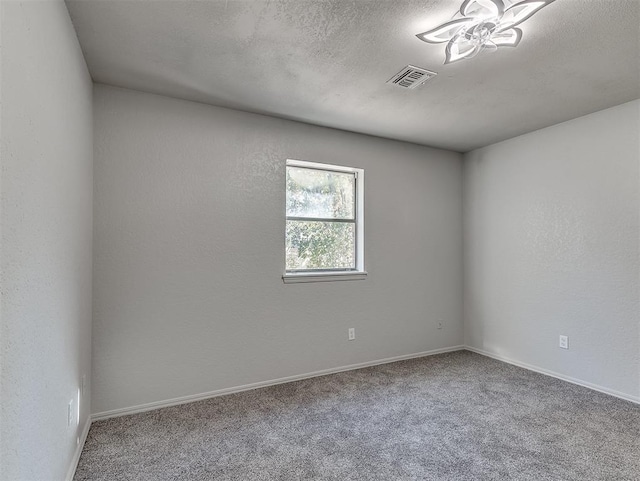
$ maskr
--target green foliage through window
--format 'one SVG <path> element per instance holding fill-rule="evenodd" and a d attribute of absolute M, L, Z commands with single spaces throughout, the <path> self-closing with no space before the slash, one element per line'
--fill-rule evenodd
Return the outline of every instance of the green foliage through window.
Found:
<path fill-rule="evenodd" d="M 356 180 L 355 173 L 287 166 L 286 191 L 286 267 L 287 271 L 306 270 L 345 270 L 356 269 Z"/>

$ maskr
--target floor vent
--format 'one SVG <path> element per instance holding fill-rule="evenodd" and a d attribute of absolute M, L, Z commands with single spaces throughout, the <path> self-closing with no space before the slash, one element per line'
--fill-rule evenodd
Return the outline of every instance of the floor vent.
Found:
<path fill-rule="evenodd" d="M 414 89 L 418 87 L 428 80 L 436 76 L 438 73 L 421 68 L 409 65 L 408 65 L 390 79 L 385 83 L 393 84 L 403 88 Z"/>

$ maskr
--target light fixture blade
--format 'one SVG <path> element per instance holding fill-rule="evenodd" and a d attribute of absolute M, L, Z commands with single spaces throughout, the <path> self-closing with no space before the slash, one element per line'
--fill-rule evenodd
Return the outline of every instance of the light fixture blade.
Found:
<path fill-rule="evenodd" d="M 498 47 L 505 46 L 511 47 L 515 47 L 519 44 L 523 34 L 522 30 L 518 28 L 511 28 L 511 29 L 498 33 L 494 34 L 490 40 Z"/>
<path fill-rule="evenodd" d="M 459 30 L 470 24 L 474 23 L 474 19 L 466 18 L 460 18 L 445 23 L 431 30 L 416 35 L 419 39 L 428 43 L 443 43 L 449 41 L 454 37 L 455 37 Z"/>
<path fill-rule="evenodd" d="M 481 47 L 472 43 L 464 41 L 464 36 L 459 35 L 450 40 L 445 50 L 446 56 L 444 64 L 452 63 L 463 59 L 472 57 L 479 53 Z"/>
<path fill-rule="evenodd" d="M 500 26 L 497 32 L 501 32 L 516 26 L 528 19 L 538 11 L 547 5 L 553 2 L 555 0 L 524 0 L 509 7 L 504 13 L 500 22 Z"/>
<path fill-rule="evenodd" d="M 497 51 L 498 47 L 493 41 L 489 41 L 482 45 L 482 50 L 484 51 L 493 52 Z"/>
<path fill-rule="evenodd" d="M 461 4 L 460 12 L 464 17 L 481 18 L 489 18 L 498 17 L 502 15 L 504 11 L 504 4 L 502 0 L 466 0 Z"/>

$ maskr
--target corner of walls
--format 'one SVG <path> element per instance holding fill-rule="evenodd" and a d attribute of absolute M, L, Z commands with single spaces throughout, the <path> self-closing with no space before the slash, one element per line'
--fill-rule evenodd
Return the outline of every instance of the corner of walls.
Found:
<path fill-rule="evenodd" d="M 467 255 L 466 250 L 468 234 L 467 229 L 467 221 L 466 217 L 467 213 L 467 185 L 466 178 L 468 161 L 473 151 L 461 153 L 461 240 L 461 263 L 462 277 L 461 300 L 462 324 L 462 340 L 461 344 L 468 347 L 470 344 L 468 332 L 468 316 L 467 314 L 468 308 L 466 304 L 467 290 L 468 289 L 466 275 Z"/>

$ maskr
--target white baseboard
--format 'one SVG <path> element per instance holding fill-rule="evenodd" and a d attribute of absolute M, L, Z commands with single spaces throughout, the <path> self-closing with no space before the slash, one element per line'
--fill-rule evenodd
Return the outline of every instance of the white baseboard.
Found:
<path fill-rule="evenodd" d="M 405 360 L 423 357 L 455 351 L 466 350 L 523 368 L 535 372 L 552 377 L 616 397 L 633 403 L 640 404 L 640 397 L 627 394 L 522 362 L 507 358 L 475 347 L 459 345 L 451 347 L 398 356 L 323 370 L 228 388 L 187 396 L 102 412 L 91 415 L 86 422 L 66 477 L 66 481 L 72 481 L 92 422 L 105 419 L 144 412 L 230 394 L 327 375 Z"/>
<path fill-rule="evenodd" d="M 465 346 L 466 350 L 523 368 L 532 371 L 562 380 L 574 384 L 616 397 L 633 403 L 640 404 L 640 397 L 624 393 L 595 384 L 568 376 L 552 371 L 501 356 L 484 350 L 469 346 Z"/>
<path fill-rule="evenodd" d="M 75 474 L 76 470 L 83 448 L 87 438 L 88 434 L 92 422 L 92 418 L 93 417 L 89 416 L 85 423 L 85 425 L 80 436 L 78 445 L 77 445 L 70 465 L 65 478 L 66 481 L 72 481 Z"/>
<path fill-rule="evenodd" d="M 92 421 L 100 420 L 143 412 L 202 400 L 215 397 L 286 383 L 353 370 L 405 360 L 466 349 L 462 345 L 398 356 L 366 362 L 290 376 L 217 390 L 203 393 L 148 403 L 96 413 L 91 416 Z"/>

